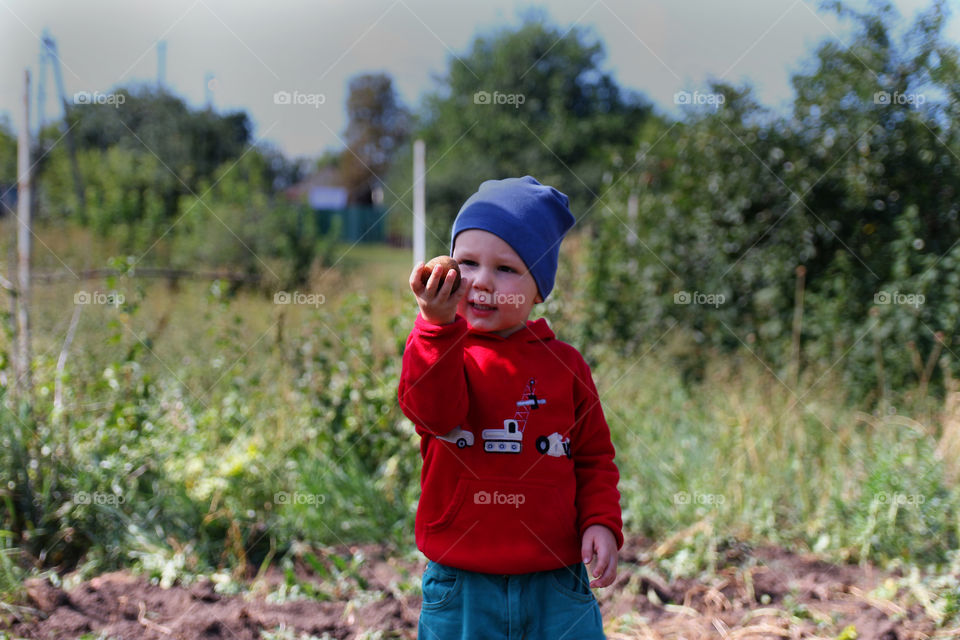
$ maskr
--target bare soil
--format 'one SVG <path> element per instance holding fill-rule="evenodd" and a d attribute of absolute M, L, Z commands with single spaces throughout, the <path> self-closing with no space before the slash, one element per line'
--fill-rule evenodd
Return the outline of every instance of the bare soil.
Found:
<path fill-rule="evenodd" d="M 261 631 L 287 630 L 282 637 L 297 638 L 302 634 L 346 640 L 368 637 L 374 631 L 382 631 L 381 638 L 415 638 L 420 599 L 416 585 L 424 562 L 401 560 L 377 545 L 361 545 L 365 560 L 357 568 L 353 581 L 343 579 L 331 590 L 330 577 L 323 578 L 299 563 L 296 568 L 297 579 L 315 582 L 326 593 L 343 593 L 326 601 L 304 598 L 277 603 L 264 596 L 284 584 L 284 573 L 272 567 L 251 592 L 240 595 L 220 595 L 209 580 L 164 589 L 126 571 L 103 574 L 65 592 L 42 579 L 28 580 L 29 605 L 0 618 L 0 628 L 17 638 L 66 640 L 93 633 L 124 640 L 261 640 Z M 670 638 L 851 638 L 889 640 L 960 637 L 960 632 L 938 631 L 934 623 L 903 589 L 886 600 L 870 592 L 898 576 L 867 567 L 829 564 L 819 559 L 771 547 L 728 551 L 722 568 L 709 578 L 666 580 L 640 558 L 650 546 L 635 540 L 622 551 L 619 575 L 613 586 L 596 591 L 610 640 Z"/>

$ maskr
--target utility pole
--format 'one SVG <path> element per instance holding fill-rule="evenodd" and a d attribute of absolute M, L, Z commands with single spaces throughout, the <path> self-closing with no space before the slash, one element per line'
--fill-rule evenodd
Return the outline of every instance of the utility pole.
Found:
<path fill-rule="evenodd" d="M 46 103 L 46 77 L 47 49 L 44 42 L 41 47 L 38 59 L 38 72 L 36 77 L 37 91 L 37 99 L 36 103 L 37 121 L 36 137 L 39 140 L 42 131 L 46 124 L 46 115 L 45 111 Z M 44 36 L 48 36 L 45 31 Z"/>
<path fill-rule="evenodd" d="M 206 109 L 213 111 L 214 106 L 214 93 L 217 86 L 217 82 L 216 77 L 213 72 L 206 72 L 204 82 L 204 89 Z"/>
<path fill-rule="evenodd" d="M 157 62 L 158 66 L 157 73 L 157 89 L 164 92 L 166 84 L 166 53 L 167 49 L 165 40 L 162 40 L 157 43 Z"/>
<path fill-rule="evenodd" d="M 77 213 L 82 216 L 85 208 L 85 194 L 84 187 L 78 164 L 76 147 L 72 132 L 72 126 L 69 119 L 70 103 L 66 94 L 56 42 L 48 32 L 44 31 L 42 38 L 41 63 L 45 57 L 53 71 L 57 89 L 63 107 L 65 132 L 64 136 L 70 160 L 77 204 Z M 41 96 L 45 101 L 45 84 L 46 78 L 45 65 L 41 64 L 40 69 L 41 75 L 38 82 L 38 89 Z M 45 106 L 42 102 L 38 104 L 39 119 L 41 127 L 45 125 L 43 114 Z M 38 129 L 38 142 L 40 139 L 40 133 Z"/>

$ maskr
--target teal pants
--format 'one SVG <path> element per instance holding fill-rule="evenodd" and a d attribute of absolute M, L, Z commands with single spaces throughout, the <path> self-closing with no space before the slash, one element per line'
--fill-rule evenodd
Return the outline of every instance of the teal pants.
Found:
<path fill-rule="evenodd" d="M 429 561 L 421 580 L 423 597 L 417 640 L 605 640 L 599 606 L 590 588 L 586 567 L 580 563 L 554 570 L 514 575 L 492 574 L 467 571 Z"/>

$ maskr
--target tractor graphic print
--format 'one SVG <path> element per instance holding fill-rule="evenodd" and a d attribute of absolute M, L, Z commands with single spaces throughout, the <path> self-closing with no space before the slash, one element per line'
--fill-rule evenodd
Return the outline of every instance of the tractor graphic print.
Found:
<path fill-rule="evenodd" d="M 530 378 L 522 395 L 522 399 L 516 403 L 517 409 L 513 418 L 504 419 L 502 429 L 486 429 L 482 431 L 481 436 L 484 442 L 484 451 L 492 453 L 521 453 L 523 434 L 530 412 L 546 404 L 546 400 L 537 396 L 535 392 L 536 378 Z M 541 436 L 537 438 L 535 445 L 538 452 L 545 455 L 570 458 L 570 439 L 556 432 L 547 436 Z M 470 431 L 458 426 L 438 439 L 456 444 L 459 449 L 474 445 L 474 434 Z"/>
<path fill-rule="evenodd" d="M 524 428 L 531 411 L 538 409 L 541 405 L 546 404 L 546 400 L 535 396 L 535 378 L 530 378 L 523 393 L 522 399 L 516 403 L 517 409 L 513 418 L 504 420 L 502 429 L 484 429 L 481 435 L 484 442 L 484 451 L 494 453 L 520 453 L 522 449 L 522 441 Z"/>

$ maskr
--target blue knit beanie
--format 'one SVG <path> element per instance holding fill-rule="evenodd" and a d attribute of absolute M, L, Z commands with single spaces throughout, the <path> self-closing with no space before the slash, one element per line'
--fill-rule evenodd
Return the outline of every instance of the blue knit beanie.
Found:
<path fill-rule="evenodd" d="M 543 185 L 531 176 L 484 181 L 476 193 L 465 202 L 455 220 L 451 234 L 451 256 L 458 233 L 470 229 L 480 229 L 495 234 L 511 246 L 522 259 L 535 281 L 542 299 L 546 300 L 554 285 L 560 245 L 565 233 L 576 223 L 568 205 L 568 197 L 553 187 Z"/>

